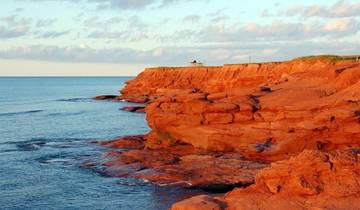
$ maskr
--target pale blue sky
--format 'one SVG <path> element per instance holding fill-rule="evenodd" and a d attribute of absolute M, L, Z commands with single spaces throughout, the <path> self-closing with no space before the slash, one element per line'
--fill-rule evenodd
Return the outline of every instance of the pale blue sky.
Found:
<path fill-rule="evenodd" d="M 315 54 L 360 54 L 360 1 L 350 0 L 319 0 L 315 1 L 305 0 L 265 0 L 240 1 L 235 0 L 71 0 L 0 0 L 0 76 L 21 75 L 71 75 L 135 75 L 147 66 L 186 65 L 191 59 L 197 59 L 209 65 L 220 65 L 226 63 L 242 63 L 247 61 L 250 54 L 254 62 L 284 60 L 299 56 Z"/>

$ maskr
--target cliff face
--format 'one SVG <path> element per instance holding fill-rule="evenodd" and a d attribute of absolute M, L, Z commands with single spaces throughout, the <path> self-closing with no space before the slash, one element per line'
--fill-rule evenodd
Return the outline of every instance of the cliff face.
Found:
<path fill-rule="evenodd" d="M 240 152 L 249 158 L 274 161 L 286 158 L 290 155 L 297 154 L 306 149 L 311 149 L 327 151 L 337 149 L 360 146 L 360 64 L 356 62 L 335 62 L 327 60 L 309 59 L 311 60 L 297 60 L 289 62 L 241 65 L 227 65 L 219 67 L 150 68 L 146 70 L 133 80 L 128 82 L 126 86 L 121 92 L 121 98 L 132 101 L 151 101 L 146 109 L 148 123 L 152 130 L 147 137 L 147 148 L 159 148 L 174 145 L 180 142 L 187 143 L 201 149 L 224 152 L 233 151 Z"/>
<path fill-rule="evenodd" d="M 277 209 L 311 210 L 328 209 L 357 209 L 360 204 L 360 163 L 360 63 L 355 61 L 345 61 L 340 57 L 333 59 L 315 57 L 310 59 L 299 59 L 288 62 L 240 65 L 228 65 L 216 67 L 151 68 L 146 70 L 133 80 L 129 81 L 122 91 L 122 95 L 114 98 L 134 102 L 147 103 L 145 109 L 151 132 L 144 136 L 126 137 L 101 144 L 117 149 L 107 152 L 105 157 L 111 159 L 101 162 L 103 173 L 113 176 L 141 178 L 160 184 L 176 184 L 186 187 L 195 187 L 220 192 L 238 188 L 222 196 L 199 196 L 174 204 L 172 210 L 201 209 L 262 209 L 266 210 Z M 110 97 L 101 95 L 101 99 Z M 91 167 L 95 164 L 86 164 Z"/>

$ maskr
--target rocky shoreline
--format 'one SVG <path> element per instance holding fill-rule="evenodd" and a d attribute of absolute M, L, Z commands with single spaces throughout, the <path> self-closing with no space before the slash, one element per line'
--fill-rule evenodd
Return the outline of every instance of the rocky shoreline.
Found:
<path fill-rule="evenodd" d="M 145 179 L 158 184 L 175 184 L 192 188 L 199 188 L 216 192 L 229 192 L 224 195 L 216 196 L 199 196 L 174 204 L 172 210 L 199 209 L 300 209 L 357 209 L 360 205 L 360 63 L 355 61 L 322 57 L 311 57 L 311 59 L 297 59 L 286 62 L 255 64 L 227 65 L 216 67 L 164 67 L 147 69 L 135 78 L 127 83 L 120 96 L 101 96 L 95 98 L 101 100 L 123 100 L 144 104 L 147 120 L 152 132 L 143 136 L 124 137 L 116 140 L 98 143 L 110 148 L 103 165 L 107 175 Z M 144 111 L 143 106 L 125 107 L 126 111 Z"/>
<path fill-rule="evenodd" d="M 256 173 L 270 164 L 259 161 L 248 160 L 238 153 L 228 153 L 207 151 L 202 149 L 198 149 L 191 145 L 187 144 L 180 144 L 165 148 L 159 149 L 149 149 L 145 147 L 146 143 L 145 136 L 127 136 L 119 139 L 105 142 L 99 142 L 99 144 L 110 148 L 109 152 L 104 156 L 110 160 L 102 164 L 106 167 L 103 172 L 110 176 L 136 178 L 146 180 L 161 185 L 179 185 L 188 188 L 199 188 L 207 191 L 216 192 L 227 192 L 237 187 L 249 186 L 254 183 Z M 120 149 L 122 152 L 115 152 Z"/>

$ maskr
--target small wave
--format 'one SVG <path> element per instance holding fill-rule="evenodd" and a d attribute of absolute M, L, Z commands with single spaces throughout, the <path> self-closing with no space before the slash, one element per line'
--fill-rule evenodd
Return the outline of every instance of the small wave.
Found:
<path fill-rule="evenodd" d="M 71 156 L 67 155 L 69 154 L 61 153 L 63 154 L 58 154 L 46 155 L 36 159 L 35 160 L 41 163 L 46 164 L 57 164 L 55 163 L 65 164 L 71 162 L 72 160 Z"/>
<path fill-rule="evenodd" d="M 16 145 L 14 146 L 18 149 L 11 149 L 6 151 L 2 150 L 0 151 L 2 152 L 23 151 L 35 151 L 39 150 L 44 147 L 56 148 L 60 148 L 61 149 L 74 147 L 83 145 L 90 141 L 93 141 L 94 139 L 72 138 L 33 138 L 25 141 L 11 142 L 4 142 L 0 143 L 0 145 Z"/>
<path fill-rule="evenodd" d="M 9 116 L 16 115 L 29 114 L 43 112 L 46 110 L 30 110 L 28 111 L 13 112 L 5 113 L 0 113 L 0 116 Z"/>
<path fill-rule="evenodd" d="M 77 112 L 66 112 L 60 113 L 62 112 L 52 113 L 48 114 L 47 116 L 53 117 L 58 116 L 69 116 L 80 115 L 86 112 L 84 111 L 81 111 Z"/>
<path fill-rule="evenodd" d="M 55 101 L 66 102 L 89 102 L 92 100 L 89 98 L 72 98 L 68 99 L 59 99 Z"/>
<path fill-rule="evenodd" d="M 32 141 L 30 142 L 21 142 L 17 144 L 16 143 L 16 147 L 23 151 L 33 151 L 38 150 L 47 143 L 44 141 Z"/>
<path fill-rule="evenodd" d="M 179 182 L 165 183 L 158 183 L 157 185 L 161 186 L 159 187 L 172 186 L 185 186 L 189 187 L 193 185 L 191 182 L 185 181 L 177 181 Z"/>
<path fill-rule="evenodd" d="M 77 143 L 84 142 L 89 142 L 94 141 L 97 139 L 95 138 L 49 138 L 43 137 L 45 138 L 39 137 L 35 137 L 37 138 L 32 138 L 28 140 L 22 141 L 15 141 L 1 142 L 0 145 L 5 144 L 16 144 L 16 145 L 20 144 L 24 144 L 36 142 L 44 142 L 47 144 L 65 142 L 79 142 Z"/>
<path fill-rule="evenodd" d="M 147 181 L 149 182 L 145 182 L 142 180 L 136 179 L 127 177 L 126 179 L 121 179 L 116 181 L 116 184 L 123 186 L 132 187 L 139 187 L 150 186 L 148 185 L 152 182 Z M 136 193 L 135 191 L 134 193 Z"/>

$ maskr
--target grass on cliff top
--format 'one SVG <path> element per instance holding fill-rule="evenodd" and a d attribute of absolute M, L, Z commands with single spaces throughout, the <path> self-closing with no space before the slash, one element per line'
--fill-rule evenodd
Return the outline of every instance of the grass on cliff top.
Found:
<path fill-rule="evenodd" d="M 343 61 L 358 61 L 360 60 L 360 56 L 359 55 L 347 56 L 328 55 L 327 55 L 320 55 L 316 56 L 308 56 L 296 58 L 295 57 L 294 61 L 301 61 L 318 60 L 326 60 L 334 62 Z"/>

